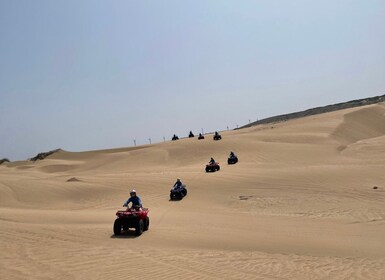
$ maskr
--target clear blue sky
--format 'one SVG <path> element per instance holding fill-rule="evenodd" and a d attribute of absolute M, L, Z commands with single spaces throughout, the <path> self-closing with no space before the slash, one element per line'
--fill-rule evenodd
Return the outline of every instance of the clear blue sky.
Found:
<path fill-rule="evenodd" d="M 58 148 L 75 151 L 131 146 L 135 138 L 138 144 L 163 141 L 163 137 L 170 139 L 173 133 L 184 136 L 192 129 L 196 134 L 203 128 L 205 132 L 230 128 L 266 117 L 359 98 L 385 94 L 385 0 L 354 1 L 339 0 L 311 1 L 306 0 L 224 1 L 178 1 L 80 1 L 0 0 L 0 158 L 7 157 L 11 160 L 27 159 L 40 152 Z"/>

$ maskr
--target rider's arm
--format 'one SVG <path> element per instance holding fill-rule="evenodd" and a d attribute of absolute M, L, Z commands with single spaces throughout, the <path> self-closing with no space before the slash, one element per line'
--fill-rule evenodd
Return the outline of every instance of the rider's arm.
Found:
<path fill-rule="evenodd" d="M 129 206 L 128 205 L 131 201 L 131 196 L 124 204 L 123 206 L 125 207 Z"/>
<path fill-rule="evenodd" d="M 138 200 L 140 207 L 142 207 L 142 203 L 140 198 L 138 196 Z"/>

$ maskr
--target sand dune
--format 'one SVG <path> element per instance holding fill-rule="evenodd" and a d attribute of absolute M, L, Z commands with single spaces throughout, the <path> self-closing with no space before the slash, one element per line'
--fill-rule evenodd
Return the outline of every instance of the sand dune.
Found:
<path fill-rule="evenodd" d="M 115 279 L 131 277 L 145 279 L 385 279 L 385 103 L 327 113 L 279 123 L 262 125 L 222 133 L 223 140 L 214 142 L 210 136 L 200 142 L 195 138 L 138 147 L 76 153 L 60 151 L 41 161 L 5 163 L 0 166 L 0 279 Z M 134 185 L 146 206 L 150 208 L 151 228 L 137 239 L 131 232 L 118 237 L 113 236 L 112 228 L 116 210 L 120 209 Z M 169 189 L 178 176 L 187 186 L 189 193 L 181 202 L 168 201 Z M 221 171 L 213 173 L 204 173 L 204 166 L 211 156 L 221 163 Z M 239 155 L 240 163 L 230 166 L 226 164 L 230 149 Z"/>

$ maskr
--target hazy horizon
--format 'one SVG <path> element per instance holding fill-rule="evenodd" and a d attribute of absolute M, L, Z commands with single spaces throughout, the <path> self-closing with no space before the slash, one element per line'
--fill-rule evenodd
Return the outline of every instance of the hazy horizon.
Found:
<path fill-rule="evenodd" d="M 0 1 L 0 158 L 8 158 L 12 161 L 30 158 L 40 152 L 60 148 L 70 151 L 80 151 L 133 146 L 135 138 L 137 145 L 159 142 L 170 139 L 174 133 L 184 138 L 191 129 L 194 133 L 231 129 L 267 117 L 363 98 L 385 94 L 385 39 L 382 32 L 385 21 L 385 2 L 324 1 L 318 3 L 303 1 L 225 1 L 169 1 L 165 2 L 135 1 Z"/>

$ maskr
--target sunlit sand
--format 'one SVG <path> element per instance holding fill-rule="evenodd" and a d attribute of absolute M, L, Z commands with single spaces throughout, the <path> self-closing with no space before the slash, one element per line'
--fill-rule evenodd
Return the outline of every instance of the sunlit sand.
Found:
<path fill-rule="evenodd" d="M 268 124 L 232 131 L 221 132 L 222 140 L 213 142 L 211 134 L 198 141 L 197 137 L 138 147 L 76 153 L 59 151 L 43 160 L 3 163 L 0 168 L 0 279 L 232 279 L 385 279 L 385 104 L 348 109 L 274 124 Z M 150 209 L 150 228 L 139 237 L 127 232 L 116 238 L 112 229 L 116 211 L 121 209 L 132 188 L 136 189 L 145 206 Z M 169 190 L 178 177 L 187 185 L 188 194 L 182 201 L 169 201 Z M 205 165 L 212 156 L 222 166 L 219 172 L 205 173 Z M 227 157 L 231 150 L 239 156 L 239 163 L 227 166 Z"/>

